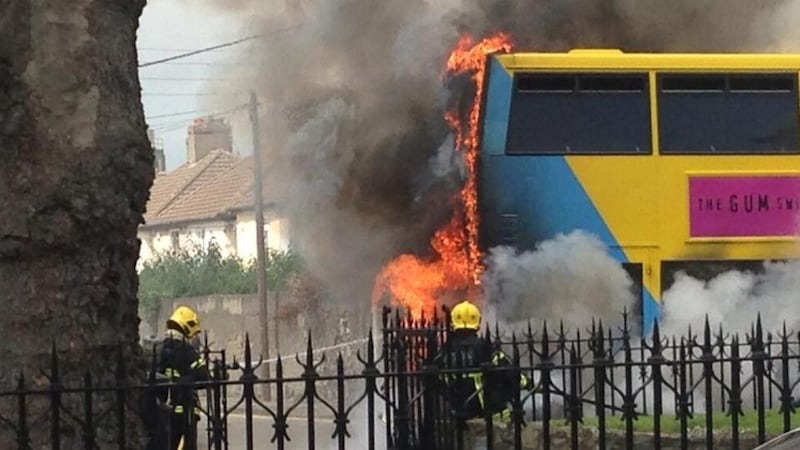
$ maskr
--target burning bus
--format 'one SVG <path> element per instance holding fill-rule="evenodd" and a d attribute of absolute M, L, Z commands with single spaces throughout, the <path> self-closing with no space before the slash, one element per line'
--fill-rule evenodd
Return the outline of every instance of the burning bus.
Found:
<path fill-rule="evenodd" d="M 800 142 L 798 88 L 800 55 L 754 54 L 636 54 L 613 50 L 576 50 L 565 53 L 511 53 L 490 55 L 486 62 L 486 79 L 480 102 L 480 130 L 476 174 L 481 250 L 504 244 L 524 251 L 560 234 L 580 229 L 598 236 L 635 281 L 643 326 L 647 330 L 659 316 L 661 296 L 680 269 L 702 278 L 733 268 L 757 268 L 765 261 L 800 257 L 797 235 L 800 206 Z"/>

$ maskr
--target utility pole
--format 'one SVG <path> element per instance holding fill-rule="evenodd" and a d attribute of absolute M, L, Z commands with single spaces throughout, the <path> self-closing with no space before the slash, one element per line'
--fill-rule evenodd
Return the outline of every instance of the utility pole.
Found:
<path fill-rule="evenodd" d="M 264 231 L 263 200 L 263 184 L 260 133 L 258 117 L 258 106 L 255 92 L 251 92 L 250 99 L 250 116 L 252 131 L 254 178 L 254 205 L 257 254 L 257 296 L 259 304 L 259 320 L 261 324 L 260 336 L 263 357 L 266 362 L 270 359 L 266 277 L 266 261 Z M 265 383 L 265 401 L 271 401 L 271 394 L 270 385 Z M 265 378 L 270 378 L 271 373 L 269 363 L 265 362 Z"/>

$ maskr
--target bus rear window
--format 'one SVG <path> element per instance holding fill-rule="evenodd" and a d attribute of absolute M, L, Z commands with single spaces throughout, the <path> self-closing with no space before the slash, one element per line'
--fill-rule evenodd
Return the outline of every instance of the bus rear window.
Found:
<path fill-rule="evenodd" d="M 659 74 L 658 79 L 658 110 L 660 149 L 662 153 L 800 153 L 800 132 L 798 122 L 797 74 Z"/>
<path fill-rule="evenodd" d="M 630 74 L 586 73 L 574 74 L 554 73 L 523 73 L 515 76 L 515 87 L 511 102 L 506 154 L 618 153 L 625 154 L 638 153 L 645 154 L 650 153 L 650 118 L 647 74 L 641 73 Z"/>

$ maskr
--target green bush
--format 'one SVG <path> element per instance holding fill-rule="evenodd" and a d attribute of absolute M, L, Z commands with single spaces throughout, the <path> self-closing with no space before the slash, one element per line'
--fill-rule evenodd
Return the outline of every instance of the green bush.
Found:
<path fill-rule="evenodd" d="M 156 324 L 162 303 L 177 298 L 222 294 L 251 294 L 257 292 L 257 270 L 255 262 L 245 262 L 234 256 L 223 257 L 218 246 L 212 242 L 207 249 L 183 249 L 165 254 L 145 263 L 139 275 L 139 298 L 140 314 L 144 320 L 152 325 Z M 295 274 L 302 270 L 302 263 L 298 255 L 291 251 L 268 250 L 266 261 L 266 276 L 267 289 L 272 292 L 278 292 L 284 289 L 289 279 Z"/>

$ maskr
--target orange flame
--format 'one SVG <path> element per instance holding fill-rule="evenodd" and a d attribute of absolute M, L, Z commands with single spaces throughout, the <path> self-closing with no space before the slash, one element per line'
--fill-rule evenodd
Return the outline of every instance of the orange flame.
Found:
<path fill-rule="evenodd" d="M 470 73 L 475 86 L 475 92 L 466 121 L 454 110 L 445 112 L 445 119 L 454 132 L 456 149 L 464 154 L 467 172 L 466 181 L 459 194 L 458 204 L 451 219 L 435 233 L 431 240 L 434 257 L 429 259 L 407 254 L 401 255 L 384 267 L 377 277 L 372 296 L 374 302 L 378 302 L 384 294 L 388 293 L 392 301 L 407 308 L 416 320 L 424 314 L 433 313 L 440 298 L 447 294 L 464 293 L 475 294 L 483 270 L 482 257 L 478 244 L 479 222 L 477 192 L 478 130 L 485 75 L 485 59 L 487 54 L 511 51 L 511 37 L 503 32 L 476 42 L 469 36 L 462 36 L 447 60 L 446 69 L 448 74 Z"/>

